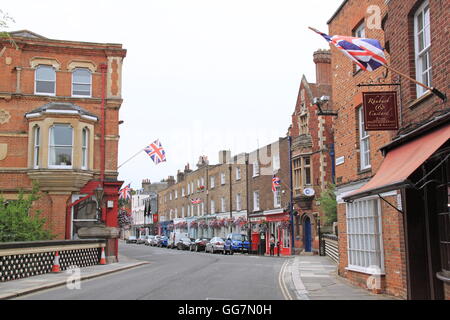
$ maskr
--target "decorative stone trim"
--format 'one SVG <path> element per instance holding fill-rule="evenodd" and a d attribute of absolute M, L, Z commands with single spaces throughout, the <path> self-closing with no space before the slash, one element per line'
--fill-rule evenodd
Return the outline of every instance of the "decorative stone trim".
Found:
<path fill-rule="evenodd" d="M 61 64 L 55 59 L 51 58 L 38 57 L 34 57 L 30 59 L 30 64 L 31 68 L 35 69 L 38 65 L 50 65 L 54 67 L 56 71 L 57 70 L 61 70 L 60 69 Z"/>
<path fill-rule="evenodd" d="M 68 65 L 67 69 L 68 69 L 69 72 L 71 72 L 76 68 L 84 68 L 88 69 L 93 73 L 95 73 L 97 69 L 97 68 L 96 64 L 90 61 L 72 60 Z"/>
<path fill-rule="evenodd" d="M 0 109 L 0 124 L 3 124 L 8 123 L 11 117 L 10 113 L 6 110 L 2 109 Z"/>

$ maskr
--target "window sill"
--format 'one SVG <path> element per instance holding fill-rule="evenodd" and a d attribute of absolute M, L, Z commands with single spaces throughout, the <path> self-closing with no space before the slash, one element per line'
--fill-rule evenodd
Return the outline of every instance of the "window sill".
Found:
<path fill-rule="evenodd" d="M 407 107 L 408 109 L 412 110 L 416 108 L 423 102 L 429 99 L 434 94 L 429 90 L 428 89 L 423 95 L 419 97 L 415 100 L 409 103 Z"/>
<path fill-rule="evenodd" d="M 349 266 L 345 268 L 345 270 L 350 271 L 361 273 L 369 275 L 385 276 L 385 273 L 381 271 L 375 271 L 372 269 L 360 267 L 354 266 Z"/>
<path fill-rule="evenodd" d="M 363 169 L 358 171 L 357 174 L 360 175 L 366 174 L 368 173 L 372 173 L 372 169 L 370 166 L 369 168 Z"/>

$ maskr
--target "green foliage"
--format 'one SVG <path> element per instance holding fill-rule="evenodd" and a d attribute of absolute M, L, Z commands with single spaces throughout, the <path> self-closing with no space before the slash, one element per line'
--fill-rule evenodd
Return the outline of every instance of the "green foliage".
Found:
<path fill-rule="evenodd" d="M 319 199 L 320 203 L 321 208 L 322 207 L 326 217 L 326 224 L 330 225 L 337 221 L 337 204 L 335 190 L 335 185 L 331 184 L 329 184 L 325 190 L 321 193 L 321 195 Z"/>
<path fill-rule="evenodd" d="M 33 202 L 39 199 L 38 192 L 38 188 L 35 184 L 31 193 L 26 197 L 22 191 L 19 192 L 18 200 L 10 201 L 5 201 L 1 195 L 0 198 L 0 242 L 32 241 L 47 240 L 51 240 L 54 236 L 51 232 L 45 229 L 44 225 L 46 221 L 45 218 L 40 217 L 41 212 L 35 209 L 33 213 L 31 209 Z"/>
<path fill-rule="evenodd" d="M 11 44 L 17 49 L 18 49 L 18 47 L 16 43 L 11 37 L 9 33 L 4 30 L 9 28 L 9 23 L 13 23 L 15 22 L 14 19 L 0 9 L 0 38 L 8 38 Z M 1 53 L 0 55 L 1 57 Z"/>

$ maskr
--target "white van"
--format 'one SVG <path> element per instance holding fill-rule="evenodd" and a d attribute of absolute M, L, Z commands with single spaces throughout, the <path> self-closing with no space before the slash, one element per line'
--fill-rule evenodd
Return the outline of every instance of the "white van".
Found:
<path fill-rule="evenodd" d="M 188 233 L 174 232 L 172 231 L 170 234 L 168 241 L 168 248 L 175 248 L 178 242 L 181 238 L 189 238 L 189 234 Z"/>

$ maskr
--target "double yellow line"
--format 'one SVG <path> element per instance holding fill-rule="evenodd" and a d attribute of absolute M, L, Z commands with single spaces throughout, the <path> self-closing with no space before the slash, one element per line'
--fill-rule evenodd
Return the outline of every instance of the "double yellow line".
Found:
<path fill-rule="evenodd" d="M 292 296 L 291 296 L 284 280 L 284 276 L 286 271 L 286 266 L 288 265 L 289 259 L 286 259 L 286 260 L 283 264 L 280 270 L 278 279 L 280 288 L 283 296 L 285 299 L 286 300 L 293 300 Z"/>

